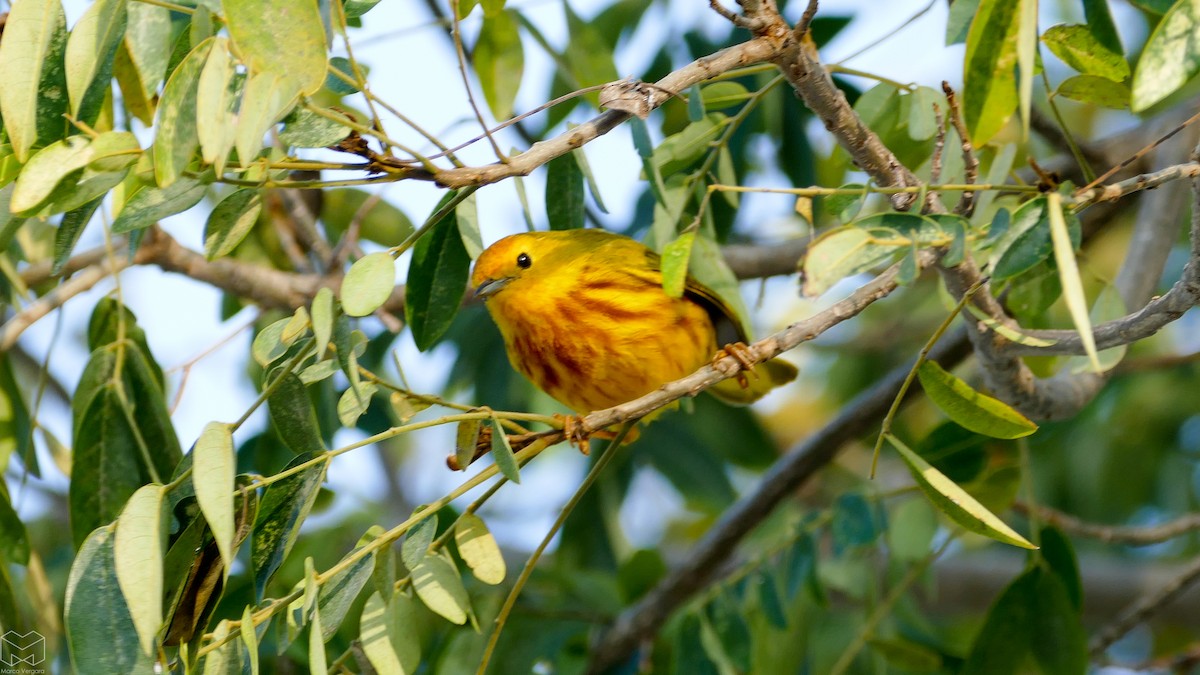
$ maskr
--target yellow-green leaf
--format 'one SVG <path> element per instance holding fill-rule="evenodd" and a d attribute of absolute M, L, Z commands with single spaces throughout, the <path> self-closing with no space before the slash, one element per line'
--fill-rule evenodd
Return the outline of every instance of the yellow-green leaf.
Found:
<path fill-rule="evenodd" d="M 1200 24 L 1200 0 L 1178 0 L 1160 20 L 1147 42 L 1133 74 L 1131 107 L 1134 112 L 1140 112 L 1159 102 L 1179 89 L 1200 71 L 1200 47 L 1196 38 L 1196 26 Z"/>
<path fill-rule="evenodd" d="M 395 262 L 388 252 L 375 252 L 362 257 L 353 264 L 343 280 L 341 291 L 342 306 L 347 315 L 355 317 L 367 316 L 383 305 L 389 297 L 395 285 Z"/>
<path fill-rule="evenodd" d="M 148 484 L 138 489 L 129 499 L 116 522 L 114 557 L 116 577 L 132 618 L 143 654 L 152 655 L 157 634 L 162 625 L 163 561 L 166 551 L 168 520 L 165 516 L 165 488 L 159 484 Z"/>
<path fill-rule="evenodd" d="M 1097 353 L 1087 303 L 1075 257 L 1074 248 L 1063 213 L 1061 193 L 1051 192 L 1046 195 L 1050 227 L 1050 232 L 1063 293 L 1063 298 L 1074 323 L 1080 335 L 1081 341 L 1094 372 L 1103 372 Z"/>
<path fill-rule="evenodd" d="M 982 0 L 968 34 L 964 71 L 963 116 L 972 140 L 977 148 L 986 143 L 1001 129 L 1011 116 L 1018 103 L 1016 75 L 1019 36 L 1023 3 L 1033 0 Z"/>
<path fill-rule="evenodd" d="M 499 547 L 483 520 L 473 513 L 467 513 L 460 518 L 455 527 L 455 540 L 460 555 L 471 569 L 475 577 L 487 584 L 496 585 L 504 580 L 506 573 L 506 566 Z"/>
<path fill-rule="evenodd" d="M 1012 529 L 995 515 L 984 507 L 965 491 L 909 448 L 897 438 L 889 434 L 886 438 L 900 454 L 920 488 L 938 510 L 969 531 L 986 536 L 1000 542 L 1028 549 L 1037 549 L 1034 545 Z"/>
<path fill-rule="evenodd" d="M 974 390 L 967 383 L 948 372 L 934 361 L 924 361 L 917 370 L 923 388 L 929 397 L 951 420 L 972 431 L 996 438 L 1011 439 L 1027 436 L 1037 430 L 1038 426 L 1003 402 Z"/>
<path fill-rule="evenodd" d="M 418 596 L 429 609 L 453 623 L 461 625 L 466 623 L 470 609 L 468 597 L 456 567 L 440 555 L 433 554 L 425 556 L 412 572 L 412 582 Z"/>
<path fill-rule="evenodd" d="M 154 148 L 154 168 L 156 181 L 160 187 L 167 188 L 179 179 L 199 146 L 197 126 L 197 105 L 198 83 L 214 39 L 210 38 L 193 49 L 177 67 L 168 80 L 159 103 Z"/>
<path fill-rule="evenodd" d="M 223 562 L 226 577 L 232 566 L 235 552 L 233 544 L 235 536 L 234 507 L 234 489 L 236 469 L 236 460 L 231 425 L 211 421 L 204 428 L 194 447 L 192 479 L 198 504 L 212 532 Z"/>
<path fill-rule="evenodd" d="M 298 93 L 313 95 L 323 86 L 326 75 L 326 56 L 325 33 L 318 3 L 314 1 L 282 2 L 275 0 L 223 0 L 222 4 L 228 29 L 236 48 L 252 74 L 271 73 L 295 83 L 289 88 Z"/>

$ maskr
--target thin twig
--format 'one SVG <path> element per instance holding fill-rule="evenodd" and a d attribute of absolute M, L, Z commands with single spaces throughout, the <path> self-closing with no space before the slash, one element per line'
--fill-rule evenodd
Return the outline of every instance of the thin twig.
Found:
<path fill-rule="evenodd" d="M 978 176 L 979 162 L 976 156 L 954 91 L 947 81 L 943 81 L 942 86 L 949 109 L 948 117 L 960 139 L 962 156 L 964 161 L 964 183 L 969 184 L 975 184 Z M 970 191 L 964 191 L 959 202 L 954 209 L 955 213 L 968 217 L 973 214 L 975 203 L 975 194 Z"/>
<path fill-rule="evenodd" d="M 451 0 L 451 15 L 452 21 L 451 30 L 463 86 L 470 106 L 475 116 L 493 149 L 496 156 L 502 163 L 506 160 L 506 156 L 502 151 L 490 132 L 488 126 L 476 101 L 474 95 L 467 72 L 467 58 L 462 39 L 459 17 L 459 0 Z"/>
<path fill-rule="evenodd" d="M 1062 530 L 1068 534 L 1096 539 L 1106 543 L 1114 543 L 1132 546 L 1148 546 L 1164 542 L 1191 533 L 1200 531 L 1200 514 L 1188 514 L 1165 523 L 1143 526 L 1131 526 L 1109 525 L 1087 522 L 1073 515 L 1042 505 L 1031 505 L 1026 502 L 1018 501 L 1013 505 L 1016 511 L 1030 517 L 1035 517 Z"/>
<path fill-rule="evenodd" d="M 1198 556 L 1174 578 L 1157 590 L 1137 600 L 1129 606 L 1110 624 L 1099 631 L 1089 645 L 1089 655 L 1094 659 L 1102 655 L 1110 646 L 1127 633 L 1178 597 L 1200 578 L 1200 556 Z"/>

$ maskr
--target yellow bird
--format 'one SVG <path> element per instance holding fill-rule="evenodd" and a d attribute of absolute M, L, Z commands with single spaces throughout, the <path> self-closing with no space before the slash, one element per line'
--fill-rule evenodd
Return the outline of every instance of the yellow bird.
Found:
<path fill-rule="evenodd" d="M 682 297 L 672 298 L 663 290 L 660 257 L 644 245 L 627 237 L 592 228 L 563 231 L 531 232 L 507 236 L 486 249 L 477 260 L 471 281 L 502 333 L 511 364 L 539 388 L 579 414 L 619 405 L 648 393 L 667 382 L 686 376 L 714 359 L 718 349 L 718 331 L 744 343 L 746 333 L 730 308 L 715 292 L 688 276 Z M 720 398 L 739 405 L 753 402 L 775 387 L 794 380 L 798 370 L 790 363 L 773 360 L 754 366 L 748 378 L 726 380 L 708 389 Z"/>

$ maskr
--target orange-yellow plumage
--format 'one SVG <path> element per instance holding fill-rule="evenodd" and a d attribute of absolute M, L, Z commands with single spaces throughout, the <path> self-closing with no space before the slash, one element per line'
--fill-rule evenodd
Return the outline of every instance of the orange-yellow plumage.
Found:
<path fill-rule="evenodd" d="M 740 340 L 742 332 L 728 307 L 710 290 L 689 277 L 683 297 L 673 298 L 664 293 L 658 255 L 634 240 L 598 229 L 519 233 L 499 240 L 478 257 L 472 279 L 502 334 L 513 366 L 547 393 L 578 413 L 606 408 L 637 398 L 710 362 L 718 349 L 717 326 L 724 322 L 732 323 Z M 737 402 L 750 403 L 772 387 L 795 378 L 795 368 L 784 362 L 773 361 L 758 366 L 750 378 L 764 380 L 746 391 L 730 380 L 714 387 L 714 393 Z"/>

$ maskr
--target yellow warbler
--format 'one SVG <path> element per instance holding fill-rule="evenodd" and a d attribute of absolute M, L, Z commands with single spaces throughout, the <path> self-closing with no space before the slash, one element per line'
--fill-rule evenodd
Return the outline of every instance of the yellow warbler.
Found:
<path fill-rule="evenodd" d="M 673 298 L 664 293 L 659 255 L 632 239 L 604 231 L 575 229 L 566 231 L 532 232 L 507 236 L 486 249 L 477 259 L 472 281 L 502 333 L 512 365 L 550 396 L 580 414 L 606 408 L 640 397 L 711 362 L 718 348 L 718 327 L 731 327 L 731 340 L 745 341 L 745 334 L 731 309 L 711 290 L 688 276 L 682 298 Z M 796 367 L 781 360 L 756 365 L 742 387 L 735 379 L 722 382 L 709 390 L 730 402 L 746 404 L 796 377 Z"/>

